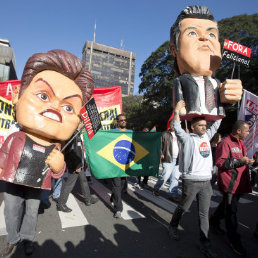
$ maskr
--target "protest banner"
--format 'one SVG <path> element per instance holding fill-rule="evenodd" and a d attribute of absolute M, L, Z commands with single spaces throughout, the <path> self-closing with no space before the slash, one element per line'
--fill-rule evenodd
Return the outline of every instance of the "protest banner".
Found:
<path fill-rule="evenodd" d="M 83 136 L 88 167 L 91 173 L 98 179 L 129 176 L 157 176 L 158 171 L 159 171 L 160 155 L 161 133 L 157 132 L 143 132 L 121 131 L 102 131 L 100 130 L 90 141 L 86 133 Z"/>
<path fill-rule="evenodd" d="M 20 80 L 8 80 L 10 81 L 6 81 L 0 82 L 0 96 L 1 96 L 6 99 L 11 101 L 12 99 L 12 94 L 15 88 L 15 87 L 20 85 Z"/>
<path fill-rule="evenodd" d="M 112 86 L 114 87 L 95 88 L 93 92 L 93 96 L 97 105 L 101 120 L 102 128 L 104 130 L 110 130 L 112 124 L 118 115 L 122 113 L 122 91 L 120 86 Z"/>
<path fill-rule="evenodd" d="M 248 136 L 244 139 L 245 144 L 247 148 L 247 157 L 252 158 L 254 153 L 258 150 L 258 127 L 257 123 L 258 111 L 258 96 L 257 96 L 246 90 L 244 90 L 240 110 L 238 115 L 238 119 L 244 121 L 248 123 L 250 127 L 250 132 Z"/>
<path fill-rule="evenodd" d="M 14 123 L 13 112 L 13 107 L 12 102 L 0 96 L 0 147 L 1 147 L 8 134 L 9 134 L 8 131 L 11 125 L 12 124 Z"/>

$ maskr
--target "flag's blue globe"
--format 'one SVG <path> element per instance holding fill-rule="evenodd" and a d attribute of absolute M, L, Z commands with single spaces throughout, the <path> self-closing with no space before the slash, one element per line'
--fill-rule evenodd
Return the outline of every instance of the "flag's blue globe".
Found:
<path fill-rule="evenodd" d="M 121 140 L 117 142 L 114 147 L 113 152 L 114 157 L 117 162 L 124 165 L 127 164 L 131 163 L 134 160 L 135 156 L 135 147 L 132 142 L 131 142 L 127 140 Z"/>

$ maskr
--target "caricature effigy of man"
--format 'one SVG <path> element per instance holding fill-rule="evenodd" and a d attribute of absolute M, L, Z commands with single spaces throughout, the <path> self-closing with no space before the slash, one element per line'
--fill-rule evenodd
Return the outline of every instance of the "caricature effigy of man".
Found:
<path fill-rule="evenodd" d="M 180 76 L 175 79 L 173 90 L 173 107 L 181 100 L 184 100 L 186 104 L 186 109 L 180 111 L 181 119 L 192 120 L 192 118 L 200 116 L 205 117 L 206 121 L 214 121 L 225 116 L 223 105 L 227 103 L 233 104 L 241 99 L 242 91 L 242 84 L 240 80 L 236 79 L 228 79 L 221 84 L 219 80 L 213 77 L 215 71 L 219 68 L 221 61 L 221 49 L 219 41 L 219 33 L 217 24 L 210 10 L 205 6 L 199 6 L 195 5 L 186 7 L 179 15 L 170 30 L 170 49 L 172 54 L 175 58 L 175 69 Z"/>
<path fill-rule="evenodd" d="M 39 53 L 30 57 L 25 66 L 21 81 L 21 86 L 15 89 L 13 96 L 13 102 L 16 112 L 15 117 L 22 130 L 8 136 L 1 148 L 0 153 L 0 179 L 6 181 L 6 192 L 4 193 L 5 207 L 4 212 L 6 224 L 7 235 L 7 244 L 1 253 L 1 256 L 5 256 L 11 253 L 14 247 L 23 240 L 26 255 L 33 253 L 33 240 L 35 233 L 41 189 L 51 189 L 51 177 L 58 178 L 62 176 L 65 170 L 64 156 L 60 151 L 60 143 L 70 138 L 80 121 L 80 109 L 90 98 L 93 92 L 94 83 L 90 73 L 82 64 L 80 60 L 72 54 L 63 50 L 53 50 L 46 53 Z M 50 167 L 44 175 L 43 171 L 46 164 Z M 25 205 L 24 216 L 20 218 Z"/>

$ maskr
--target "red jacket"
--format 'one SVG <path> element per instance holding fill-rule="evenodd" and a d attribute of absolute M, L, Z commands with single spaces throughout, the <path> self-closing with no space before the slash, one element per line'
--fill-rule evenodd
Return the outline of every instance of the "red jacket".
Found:
<path fill-rule="evenodd" d="M 0 166 L 3 170 L 0 176 L 0 180 L 6 181 L 11 183 L 14 181 L 16 173 L 23 151 L 26 139 L 26 135 L 24 132 L 20 131 L 9 135 L 3 144 L 0 150 Z M 51 189 L 51 177 L 56 178 L 60 178 L 64 173 L 66 165 L 65 167 L 58 173 L 54 173 L 49 169 L 42 184 L 41 189 Z"/>
<path fill-rule="evenodd" d="M 246 156 L 246 147 L 241 139 L 239 142 L 238 139 L 231 134 L 222 141 L 218 146 L 216 152 L 216 165 L 218 168 L 218 186 L 221 191 L 234 194 L 235 193 L 247 193 L 252 191 L 251 186 L 249 172 L 249 166 L 240 161 L 242 157 Z"/>

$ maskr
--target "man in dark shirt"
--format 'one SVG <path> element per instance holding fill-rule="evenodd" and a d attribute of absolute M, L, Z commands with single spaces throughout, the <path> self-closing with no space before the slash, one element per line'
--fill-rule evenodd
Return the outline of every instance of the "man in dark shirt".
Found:
<path fill-rule="evenodd" d="M 77 134 L 80 129 L 85 125 L 81 122 L 78 128 L 74 133 L 72 137 L 76 134 L 76 136 L 67 148 L 65 152 L 65 160 L 67 165 L 68 173 L 68 178 L 66 183 L 62 187 L 61 191 L 60 196 L 57 203 L 57 210 L 64 212 L 71 212 L 72 210 L 66 204 L 69 195 L 74 187 L 77 180 L 79 178 L 81 189 L 84 199 L 85 204 L 88 206 L 97 202 L 99 199 L 96 197 L 91 196 L 90 190 L 86 176 L 84 172 L 85 171 L 86 163 L 84 156 L 83 148 L 81 139 L 80 134 L 81 133 Z"/>

